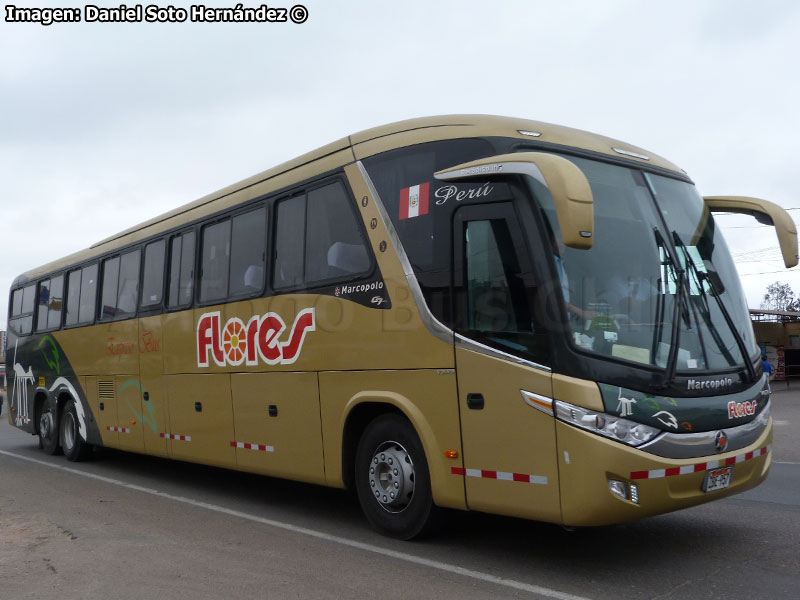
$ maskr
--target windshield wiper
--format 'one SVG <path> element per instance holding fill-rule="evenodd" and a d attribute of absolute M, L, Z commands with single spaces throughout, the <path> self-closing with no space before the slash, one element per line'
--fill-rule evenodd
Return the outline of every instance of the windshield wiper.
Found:
<path fill-rule="evenodd" d="M 654 226 L 654 232 L 657 246 L 666 256 L 669 268 L 668 270 L 676 280 L 676 295 L 672 319 L 673 328 L 671 334 L 670 345 L 662 387 L 666 388 L 670 386 L 674 379 L 677 365 L 678 347 L 680 340 L 680 318 L 683 318 L 689 324 L 690 320 L 688 306 L 685 306 L 685 299 L 683 294 L 685 273 L 677 257 L 673 256 L 673 251 L 666 241 L 658 228 Z M 654 346 L 659 341 L 663 324 L 663 311 L 657 326 L 658 328 L 654 340 Z M 661 295 L 665 296 L 668 292 L 668 281 L 662 281 L 664 288 Z"/>
<path fill-rule="evenodd" d="M 692 271 L 704 300 L 708 314 L 709 331 L 714 335 L 716 330 L 710 318 L 707 296 L 703 283 L 708 282 L 712 295 L 715 299 L 729 329 L 732 333 L 739 349 L 751 381 L 755 381 L 755 371 L 746 348 L 746 344 L 737 329 L 730 314 L 720 296 L 712 278 L 708 277 L 706 273 L 698 269 L 685 244 L 677 232 L 672 230 L 674 244 L 680 248 L 684 255 L 687 267 Z M 715 338 L 720 349 L 726 349 L 717 331 Z"/>

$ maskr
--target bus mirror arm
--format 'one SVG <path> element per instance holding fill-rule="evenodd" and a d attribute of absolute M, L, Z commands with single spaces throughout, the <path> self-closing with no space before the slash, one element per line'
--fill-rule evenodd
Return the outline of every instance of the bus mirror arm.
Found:
<path fill-rule="evenodd" d="M 540 152 L 521 152 L 493 156 L 458 165 L 438 172 L 434 175 L 438 180 L 449 181 L 472 179 L 485 179 L 500 175 L 511 174 L 519 174 L 531 176 L 548 188 L 553 198 L 563 241 L 566 246 L 579 249 L 591 249 L 593 242 L 593 197 L 589 183 L 582 171 L 573 163 L 558 155 Z"/>
<path fill-rule="evenodd" d="M 791 268 L 798 265 L 798 252 L 797 231 L 794 223 L 787 211 L 778 205 L 762 199 L 742 196 L 707 196 L 703 198 L 710 212 L 732 212 L 754 216 L 761 223 L 774 226 L 777 236 L 786 268 Z"/>

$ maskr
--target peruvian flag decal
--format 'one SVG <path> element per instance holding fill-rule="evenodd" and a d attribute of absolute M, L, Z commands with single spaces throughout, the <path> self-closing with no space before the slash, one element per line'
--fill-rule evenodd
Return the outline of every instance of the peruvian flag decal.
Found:
<path fill-rule="evenodd" d="M 428 182 L 400 190 L 399 211 L 399 216 L 400 220 L 419 216 L 429 213 L 429 184 Z"/>

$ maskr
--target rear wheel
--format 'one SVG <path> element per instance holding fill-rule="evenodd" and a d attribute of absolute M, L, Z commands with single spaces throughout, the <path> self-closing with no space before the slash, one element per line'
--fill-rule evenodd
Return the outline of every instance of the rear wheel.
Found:
<path fill-rule="evenodd" d="M 39 448 L 44 450 L 47 454 L 51 455 L 60 454 L 59 437 L 56 420 L 48 402 L 46 400 L 40 408 L 38 418 L 38 426 Z"/>
<path fill-rule="evenodd" d="M 411 539 L 427 532 L 433 523 L 436 509 L 433 503 L 428 466 L 422 445 L 412 425 L 402 416 L 391 414 L 378 417 L 367 427 L 358 445 L 355 467 L 355 481 L 357 493 L 362 509 L 371 525 L 383 534 L 402 539 Z"/>
<path fill-rule="evenodd" d="M 60 440 L 63 451 L 68 460 L 75 462 L 85 460 L 89 455 L 91 451 L 91 446 L 81 439 L 77 414 L 75 406 L 74 400 L 69 400 L 65 406 L 61 419 L 60 428 Z"/>

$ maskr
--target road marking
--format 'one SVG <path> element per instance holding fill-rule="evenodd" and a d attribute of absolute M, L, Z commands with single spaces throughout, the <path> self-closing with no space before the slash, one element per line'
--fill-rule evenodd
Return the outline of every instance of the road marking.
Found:
<path fill-rule="evenodd" d="M 185 497 L 171 494 L 142 486 L 21 455 L 0 449 L 0 454 L 129 489 L 235 517 L 240 518 L 349 547 L 478 580 L 559 600 L 588 600 L 587 598 L 573 595 L 555 590 L 460 567 L 455 565 L 408 554 L 298 526 L 234 510 Z"/>
<path fill-rule="evenodd" d="M 774 461 L 774 464 L 789 465 L 800 465 L 800 462 L 796 462 L 778 461 Z"/>
<path fill-rule="evenodd" d="M 773 419 L 773 422 L 774 426 L 785 426 L 790 424 L 791 423 L 787 420 L 779 420 Z"/>

